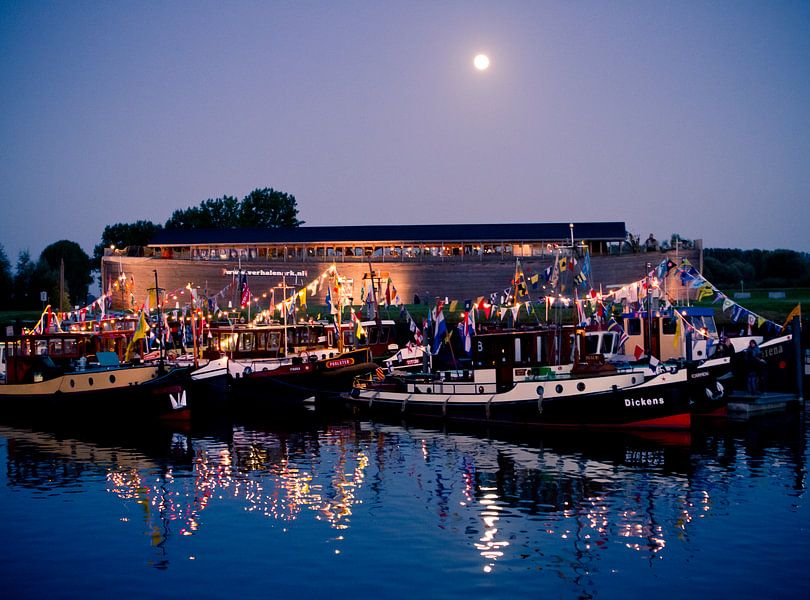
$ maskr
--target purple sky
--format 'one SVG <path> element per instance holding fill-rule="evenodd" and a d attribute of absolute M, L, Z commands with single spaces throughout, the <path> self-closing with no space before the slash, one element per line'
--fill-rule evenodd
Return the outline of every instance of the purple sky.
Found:
<path fill-rule="evenodd" d="M 21 248 L 36 258 L 45 246 L 60 239 L 74 240 L 91 253 L 106 224 L 147 219 L 162 224 L 174 210 L 227 194 L 241 198 L 256 187 L 272 187 L 293 194 L 307 225 L 596 221 L 624 220 L 632 233 L 668 238 L 673 231 L 711 247 L 810 249 L 807 204 L 810 173 L 810 2 L 371 2 L 0 2 L 0 203 L 3 225 L 0 239 L 13 265 Z M 487 52 L 492 62 L 488 72 L 476 72 L 471 63 L 476 52 Z"/>

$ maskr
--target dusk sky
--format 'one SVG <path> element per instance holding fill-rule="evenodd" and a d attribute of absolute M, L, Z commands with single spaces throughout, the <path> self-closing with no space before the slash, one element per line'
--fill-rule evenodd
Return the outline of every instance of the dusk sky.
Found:
<path fill-rule="evenodd" d="M 241 198 L 256 188 L 271 187 L 294 195 L 306 225 L 607 221 L 625 221 L 630 232 L 642 236 L 702 238 L 706 247 L 810 250 L 807 201 L 810 188 L 810 2 L 719 1 L 333 2 L 49 2 L 0 0 L 0 100 L 2 243 L 13 266 L 24 248 L 36 259 L 45 246 L 63 238 L 78 242 L 90 255 L 106 224 L 146 219 L 163 224 L 173 212 L 225 194 Z M 492 64 L 483 72 L 473 68 L 474 55 L 487 53 Z"/>

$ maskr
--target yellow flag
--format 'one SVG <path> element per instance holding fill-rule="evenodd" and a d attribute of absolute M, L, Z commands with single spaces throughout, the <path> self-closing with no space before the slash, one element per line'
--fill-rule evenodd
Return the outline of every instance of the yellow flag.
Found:
<path fill-rule="evenodd" d="M 714 294 L 714 289 L 711 284 L 707 283 L 700 287 L 698 292 L 697 299 L 699 301 L 708 296 L 709 297 Z"/>
<path fill-rule="evenodd" d="M 790 323 L 794 317 L 798 317 L 801 322 L 801 304 L 799 303 L 794 308 L 788 315 L 786 321 L 782 327 L 783 331 Z"/>
<path fill-rule="evenodd" d="M 673 341 L 673 345 L 676 350 L 678 350 L 682 331 L 681 321 L 680 317 L 676 317 L 676 326 L 675 333 Z"/>
<path fill-rule="evenodd" d="M 125 355 L 125 361 L 129 361 L 137 341 L 145 338 L 147 333 L 150 329 L 146 319 L 146 311 L 142 311 L 140 317 L 138 325 L 136 328 L 133 336 L 127 347 Z"/>

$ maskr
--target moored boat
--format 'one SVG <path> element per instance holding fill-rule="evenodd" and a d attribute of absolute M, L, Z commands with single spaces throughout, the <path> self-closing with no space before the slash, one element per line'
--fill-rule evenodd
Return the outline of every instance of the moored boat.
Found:
<path fill-rule="evenodd" d="M 162 364 L 121 364 L 114 352 L 98 352 L 87 354 L 92 339 L 86 335 L 67 333 L 48 333 L 44 334 L 28 334 L 0 340 L 7 367 L 5 380 L 0 386 L 0 413 L 8 415 L 29 415 L 44 419 L 94 420 L 119 419 L 136 420 L 163 419 L 184 420 L 190 417 L 185 388 L 189 373 L 189 369 L 166 369 Z"/>
<path fill-rule="evenodd" d="M 300 323 L 293 325 L 226 325 L 212 328 L 210 343 L 203 360 L 191 375 L 194 386 L 194 402 L 205 410 L 213 405 L 216 410 L 238 410 L 246 408 L 262 410 L 300 408 L 304 400 L 319 394 L 350 390 L 353 377 L 376 370 L 368 348 L 340 350 L 334 328 L 320 323 Z"/>
<path fill-rule="evenodd" d="M 690 386 L 687 369 L 677 365 L 652 369 L 648 367 L 616 367 L 591 354 L 580 361 L 582 331 L 571 328 L 538 328 L 529 330 L 501 331 L 476 336 L 470 369 L 422 373 L 386 375 L 382 380 L 377 377 L 357 378 L 351 392 L 343 396 L 346 402 L 359 411 L 487 422 L 562 427 L 685 429 L 690 426 Z"/>

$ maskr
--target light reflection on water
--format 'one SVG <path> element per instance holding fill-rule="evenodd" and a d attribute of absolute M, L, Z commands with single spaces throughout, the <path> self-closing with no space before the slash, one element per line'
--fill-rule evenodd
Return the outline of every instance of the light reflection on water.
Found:
<path fill-rule="evenodd" d="M 185 573 L 193 560 L 226 577 L 196 572 L 202 590 L 213 594 L 235 580 L 246 595 L 259 595 L 267 580 L 246 575 L 269 570 L 307 590 L 320 580 L 301 576 L 300 565 L 320 556 L 320 575 L 342 581 L 344 591 L 375 590 L 397 597 L 410 579 L 429 582 L 434 597 L 462 597 L 471 592 L 498 592 L 511 597 L 534 597 L 542 586 L 560 596 L 616 596 L 662 588 L 674 595 L 699 583 L 703 591 L 751 596 L 768 589 L 789 594 L 810 588 L 805 570 L 796 570 L 810 555 L 806 538 L 793 535 L 809 515 L 805 502 L 807 437 L 803 416 L 795 415 L 769 423 L 711 426 L 687 436 L 645 438 L 625 435 L 451 430 L 400 424 L 313 421 L 275 426 L 224 425 L 214 430 L 137 432 L 126 438 L 95 432 L 59 432 L 0 426 L 0 458 L 5 464 L 0 506 L 6 515 L 20 515 L 1 527 L 6 539 L 27 539 L 13 550 L 34 563 L 46 545 L 75 546 L 76 540 L 53 540 L 61 524 L 60 504 L 70 495 L 88 519 L 96 522 L 94 551 L 126 547 L 103 566 L 113 574 L 137 562 L 167 573 Z M 763 584 L 722 583 L 714 577 L 722 563 L 725 575 L 757 573 Z M 87 565 L 87 573 L 67 572 L 68 566 L 50 559 L 53 580 L 88 577 L 99 565 Z M 0 554 L 0 576 L 14 580 L 13 566 L 20 558 L 7 549 Z M 769 560 L 764 571 L 758 547 L 779 547 L 786 555 Z M 112 526 L 114 522 L 139 528 L 140 540 Z M 178 580 L 161 580 L 167 595 L 180 589 Z M 724 564 L 732 553 L 736 563 Z"/>

